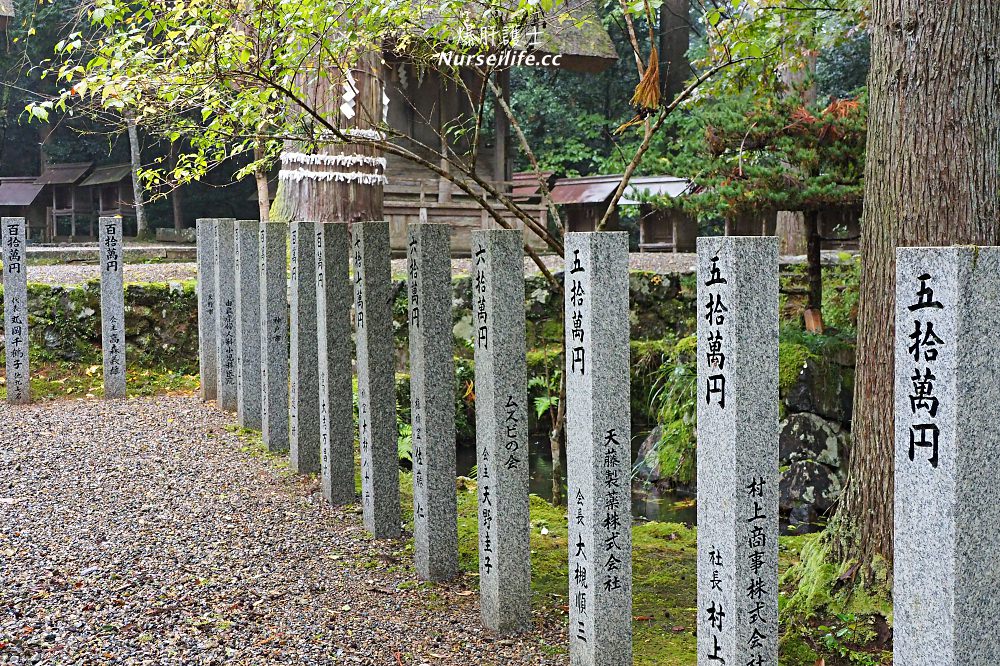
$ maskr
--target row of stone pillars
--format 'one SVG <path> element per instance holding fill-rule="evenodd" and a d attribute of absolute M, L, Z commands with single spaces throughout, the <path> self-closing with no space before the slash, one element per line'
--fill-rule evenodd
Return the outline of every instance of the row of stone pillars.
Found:
<path fill-rule="evenodd" d="M 214 305 L 218 345 L 209 344 L 211 324 L 202 328 L 204 372 L 217 376 L 219 403 L 227 381 L 238 405 L 249 361 L 240 349 L 241 295 L 247 287 L 259 303 L 263 413 L 274 425 L 266 440 L 272 449 L 290 448 L 295 470 L 322 474 L 324 497 L 334 503 L 355 502 L 353 440 L 356 432 L 361 452 L 362 502 L 366 527 L 377 537 L 395 537 L 400 533 L 388 227 L 375 221 L 353 225 L 292 224 L 291 323 L 285 323 L 283 225 L 204 220 L 199 224 L 202 316 Z M 998 361 L 971 362 L 973 345 L 999 337 L 995 302 L 1000 289 L 1000 255 L 995 248 L 907 248 L 899 252 L 897 306 L 896 532 L 895 647 L 900 664 L 987 663 L 988 624 L 1000 608 L 984 571 L 1000 544 L 1000 492 L 989 478 L 1000 456 L 1000 435 L 993 413 Z M 699 665 L 775 666 L 778 662 L 778 263 L 776 238 L 699 238 L 698 245 L 698 549 L 697 648 Z M 628 245 L 625 233 L 568 233 L 564 276 L 567 397 L 569 634 L 571 664 L 618 666 L 632 661 Z M 475 355 L 480 593 L 483 623 L 498 632 L 525 628 L 531 607 L 523 257 L 520 231 L 473 231 L 472 295 Z M 448 227 L 418 223 L 409 229 L 407 286 L 410 336 L 415 558 L 419 577 L 437 581 L 457 574 L 453 344 Z M 226 270 L 223 246 L 235 247 L 243 230 L 260 238 L 260 286 L 225 286 L 244 264 Z M 350 329 L 357 347 L 358 421 L 356 430 L 350 405 Z M 291 426 L 286 438 L 278 415 L 290 394 Z M 286 326 L 292 327 L 290 360 L 283 352 Z M 205 247 L 216 247 L 212 260 L 202 259 Z M 348 256 L 354 264 L 353 291 L 348 275 Z M 290 392 L 281 381 L 290 366 Z M 206 361 L 214 347 L 219 367 Z"/>
<path fill-rule="evenodd" d="M 289 451 L 296 471 L 321 474 L 324 498 L 336 504 L 355 502 L 353 438 L 360 438 L 364 523 L 377 538 L 400 535 L 388 225 L 377 222 L 319 225 L 200 220 L 198 225 L 199 329 L 203 397 L 237 413 L 243 426 L 261 429 L 270 450 Z M 1000 248 L 899 248 L 897 259 L 894 651 L 898 662 L 911 665 L 991 663 L 993 622 L 1000 608 L 990 569 L 1000 542 L 1000 485 L 992 480 L 1000 454 L 1000 430 L 994 408 L 1000 362 L 983 349 L 1000 338 Z M 775 238 L 700 238 L 698 244 L 698 664 L 777 664 L 778 265 Z M 627 238 L 621 233 L 567 235 L 565 290 L 571 664 L 631 664 L 631 547 Z M 473 232 L 473 306 L 476 369 L 480 586 L 483 623 L 498 632 L 523 629 L 531 616 L 523 257 L 520 231 L 485 230 Z M 450 262 L 447 226 L 422 224 L 410 228 L 408 284 L 414 472 L 414 532 L 417 572 L 427 580 L 447 579 L 457 573 Z M 24 218 L 2 218 L 5 347 L 8 402 L 29 401 L 27 263 Z M 125 396 L 125 320 L 121 218 L 101 218 L 101 298 L 105 391 L 108 398 Z M 357 347 L 358 425 L 354 425 L 350 346 L 353 327 Z M 292 252 L 290 284 L 285 271 L 289 232 Z"/>
<path fill-rule="evenodd" d="M 987 350 L 1000 341 L 1000 247 L 898 248 L 895 331 L 895 374 L 893 660 L 908 666 L 987 664 L 996 661 L 995 621 L 1000 611 L 994 564 L 1000 548 L 1000 486 L 994 479 L 1000 458 L 1000 424 L 995 405 L 999 395 L 1000 360 Z M 698 246 L 698 666 L 772 666 L 778 663 L 778 274 L 776 238 L 700 238 Z"/>
<path fill-rule="evenodd" d="M 7 401 L 11 404 L 26 404 L 31 402 L 29 344 L 28 271 L 26 233 L 26 220 L 22 217 L 4 217 L 0 222 L 0 240 L 2 247 Z M 125 312 L 123 270 L 125 264 L 121 217 L 102 217 L 99 221 L 100 301 L 104 391 L 105 399 L 122 399 L 126 396 Z"/>

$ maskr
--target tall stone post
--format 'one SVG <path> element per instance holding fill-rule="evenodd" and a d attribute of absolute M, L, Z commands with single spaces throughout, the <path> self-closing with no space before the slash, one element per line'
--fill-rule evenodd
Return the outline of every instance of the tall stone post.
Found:
<path fill-rule="evenodd" d="M 399 473 L 394 374 L 395 370 L 392 331 L 392 289 L 388 223 L 376 221 L 354 222 L 352 229 L 352 237 L 355 284 L 354 291 L 359 419 L 359 438 L 361 453 L 362 502 L 365 527 L 377 538 L 396 538 L 400 533 Z"/>
<path fill-rule="evenodd" d="M 126 391 L 125 313 L 123 272 L 124 264 L 124 253 L 121 217 L 103 217 L 99 220 L 101 307 L 104 392 L 105 399 L 125 399 Z"/>
<path fill-rule="evenodd" d="M 260 226 L 259 234 L 261 341 L 261 426 L 263 442 L 271 452 L 285 452 L 289 450 L 289 347 L 287 253 L 288 247 L 288 224 L 275 222 L 262 222 Z"/>
<path fill-rule="evenodd" d="M 997 662 L 996 618 L 1000 615 L 1000 598 L 996 590 L 1000 544 L 1000 486 L 996 479 L 1000 458 L 1000 427 L 995 410 L 1000 393 L 1000 358 L 993 352 L 1000 344 L 1000 247 L 897 248 L 896 271 L 895 364 L 894 640 L 894 663 L 910 666 L 984 666 Z"/>
<path fill-rule="evenodd" d="M 292 470 L 301 474 L 320 473 L 319 392 L 315 257 L 314 240 L 317 222 L 293 221 L 290 228 L 291 253 L 290 291 L 291 295 L 290 394 L 290 462 Z"/>
<path fill-rule="evenodd" d="M 261 430 L 261 329 L 261 297 L 260 290 L 259 245 L 260 222 L 242 219 L 236 223 L 235 266 L 236 270 L 237 372 L 237 410 L 239 425 L 254 430 Z"/>
<path fill-rule="evenodd" d="M 632 663 L 631 497 L 630 476 L 631 467 L 630 428 L 628 237 L 624 232 L 567 233 L 565 283 L 568 493 L 569 522 L 570 662 L 573 666 L 624 666 Z"/>
<path fill-rule="evenodd" d="M 778 541 L 778 249 L 776 237 L 704 237 L 697 240 L 698 260 L 698 462 L 698 588 L 698 666 L 726 664 L 775 666 L 777 662 L 778 606 L 777 567 Z"/>
<path fill-rule="evenodd" d="M 408 227 L 408 315 L 413 462 L 414 556 L 419 578 L 435 581 L 452 579 L 458 572 L 456 472 L 455 379 L 451 279 L 450 224 L 415 224 Z"/>
<path fill-rule="evenodd" d="M 520 631 L 528 626 L 531 613 L 531 588 L 527 387 L 523 233 L 519 230 L 491 229 L 472 231 L 473 272 L 472 299 L 474 337 L 478 492 L 480 601 L 483 624 L 488 628 L 500 632 Z"/>
<path fill-rule="evenodd" d="M 196 224 L 198 322 L 200 394 L 203 401 L 217 400 L 218 368 L 216 354 L 217 350 L 216 311 L 216 258 L 215 247 L 218 223 L 217 219 L 197 219 Z"/>
<path fill-rule="evenodd" d="M 231 218 L 218 219 L 215 247 L 216 281 L 216 322 L 217 346 L 216 357 L 218 366 L 217 383 L 217 404 L 220 409 L 231 412 L 237 411 L 237 350 L 236 345 L 237 331 L 235 266 L 235 220 Z"/>
<path fill-rule="evenodd" d="M 324 498 L 333 504 L 347 504 L 355 501 L 353 389 L 352 384 L 350 311 L 353 295 L 349 274 L 350 238 L 348 225 L 341 223 L 316 224 L 314 235 L 315 267 L 316 274 L 317 334 L 319 357 L 318 370 L 321 464 L 321 487 Z"/>
<path fill-rule="evenodd" d="M 2 222 L 2 244 L 4 311 L 7 401 L 11 404 L 26 404 L 30 402 L 30 384 L 27 287 L 26 228 L 25 217 L 3 217 Z"/>

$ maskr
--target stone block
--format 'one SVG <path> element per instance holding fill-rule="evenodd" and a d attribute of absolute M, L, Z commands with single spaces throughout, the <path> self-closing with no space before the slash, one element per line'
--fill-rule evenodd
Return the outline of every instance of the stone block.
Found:
<path fill-rule="evenodd" d="M 628 237 L 624 232 L 567 233 L 566 237 L 565 302 L 569 540 L 569 602 L 570 662 L 572 666 L 625 666 L 632 663 L 631 456 Z"/>
<path fill-rule="evenodd" d="M 407 277 L 412 435 L 414 525 L 414 557 L 418 576 L 424 580 L 438 581 L 454 578 L 458 572 L 456 471 L 455 385 L 454 344 L 452 335 L 450 225 L 420 223 L 408 227 L 408 273 Z"/>
<path fill-rule="evenodd" d="M 697 468 L 698 554 L 697 645 L 699 666 L 717 666 L 721 664 L 773 666 L 777 665 L 778 613 L 778 375 L 778 245 L 775 237 L 704 237 L 698 239 L 698 335 L 698 455 Z"/>
<path fill-rule="evenodd" d="M 519 230 L 491 229 L 472 231 L 473 270 L 472 297 L 474 335 L 478 493 L 480 604 L 483 623 L 487 628 L 504 633 L 527 629 L 531 614 L 531 589 L 527 385 L 523 252 L 523 233 Z"/>
<path fill-rule="evenodd" d="M 124 399 L 126 395 L 126 357 L 124 287 L 123 275 L 124 263 L 124 255 L 122 225 L 121 217 L 101 217 L 99 223 L 101 306 L 104 393 L 105 399 Z"/>

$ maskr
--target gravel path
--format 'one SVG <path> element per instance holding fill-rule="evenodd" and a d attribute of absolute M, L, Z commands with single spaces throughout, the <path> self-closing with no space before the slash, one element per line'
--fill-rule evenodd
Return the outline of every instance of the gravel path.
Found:
<path fill-rule="evenodd" d="M 99 278 L 98 264 L 56 264 L 29 266 L 29 282 L 55 285 L 73 285 Z M 125 282 L 166 282 L 196 278 L 196 264 L 180 262 L 173 263 L 125 264 Z M 634 253 L 629 256 L 632 269 L 652 271 L 661 273 L 692 272 L 696 261 L 696 254 L 641 253 Z M 453 275 L 468 274 L 471 267 L 471 259 L 452 259 Z M 563 261 L 558 256 L 545 256 L 542 261 L 554 271 L 562 270 Z M 406 259 L 393 259 L 392 264 L 393 275 L 402 276 L 406 274 Z M 538 268 L 531 259 L 525 259 L 525 273 L 537 273 Z"/>
<path fill-rule="evenodd" d="M 98 266 L 85 264 L 38 265 L 29 267 L 29 282 L 58 285 L 73 285 L 99 278 Z M 125 264 L 125 282 L 166 282 L 196 278 L 196 265 L 192 263 L 166 263 Z M 650 253 L 630 253 L 630 269 L 641 270 L 665 274 L 694 272 L 697 255 L 689 253 Z M 471 258 L 452 259 L 453 275 L 468 274 L 472 266 Z M 563 264 L 561 258 L 553 255 L 541 257 L 546 266 L 554 271 L 562 270 Z M 406 275 L 406 259 L 393 259 L 392 264 L 392 275 L 401 277 Z M 822 259 L 824 264 L 838 263 L 843 253 L 836 251 L 824 251 Z M 781 264 L 805 263 L 805 256 L 782 256 Z M 529 274 L 538 272 L 538 266 L 530 259 L 525 259 L 525 271 Z"/>
<path fill-rule="evenodd" d="M 186 395 L 126 402 L 66 401 L 22 408 L 0 407 L 0 525 L 0 664 L 77 665 L 367 664 L 380 665 L 566 664 L 565 656 L 547 656 L 543 643 L 562 644 L 563 621 L 536 617 L 538 628 L 516 639 L 500 639 L 479 628 L 477 595 L 468 593 L 468 579 L 447 585 L 417 585 L 403 542 L 373 542 L 365 533 L 353 508 L 333 509 L 320 502 L 315 483 L 289 477 L 273 463 L 241 451 L 241 441 L 223 429 L 230 418 Z"/>
<path fill-rule="evenodd" d="M 100 279 L 99 264 L 55 264 L 51 265 L 28 265 L 28 282 L 54 285 L 74 285 Z M 130 264 L 126 263 L 124 269 L 124 281 L 129 282 L 166 282 L 192 279 L 196 278 L 196 263 L 158 263 Z"/>

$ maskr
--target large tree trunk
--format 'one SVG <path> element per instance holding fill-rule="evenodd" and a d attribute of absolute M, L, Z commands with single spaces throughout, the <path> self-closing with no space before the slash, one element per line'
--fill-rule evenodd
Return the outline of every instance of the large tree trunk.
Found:
<path fill-rule="evenodd" d="M 141 165 L 140 146 L 137 127 L 134 119 L 130 115 L 126 119 L 130 148 L 131 172 L 134 194 L 134 202 L 137 226 L 137 238 L 144 239 L 149 239 L 151 235 L 148 225 L 144 204 L 144 190 L 139 175 Z"/>
<path fill-rule="evenodd" d="M 832 529 L 836 555 L 870 566 L 876 558 L 884 558 L 891 568 L 893 553 L 893 427 L 895 248 L 899 246 L 972 244 L 993 245 L 1000 243 L 1000 60 L 1000 4 L 994 0 L 874 0 L 871 24 L 872 66 L 869 82 L 870 106 L 861 243 L 862 264 L 853 437 L 848 483 Z"/>
<path fill-rule="evenodd" d="M 660 8 L 659 44 L 658 49 L 661 68 L 666 67 L 662 99 L 664 103 L 670 103 L 684 88 L 685 81 L 693 74 L 687 57 L 690 41 L 690 0 L 665 0 Z"/>
<path fill-rule="evenodd" d="M 346 223 L 383 219 L 383 197 L 384 163 L 380 152 L 370 143 L 337 142 L 332 136 L 329 143 L 321 145 L 315 154 L 305 155 L 298 146 L 288 144 L 281 156 L 282 168 L 279 177 L 279 189 L 270 211 L 272 219 Z M 310 107 L 319 111 L 326 120 L 345 133 L 366 133 L 377 132 L 383 117 L 383 75 L 380 53 L 368 53 L 361 56 L 349 75 L 332 67 L 308 74 L 313 82 L 307 91 Z M 352 80 L 355 94 L 352 115 L 343 113 L 345 84 Z M 350 180 L 328 179 L 323 173 L 351 173 Z"/>

